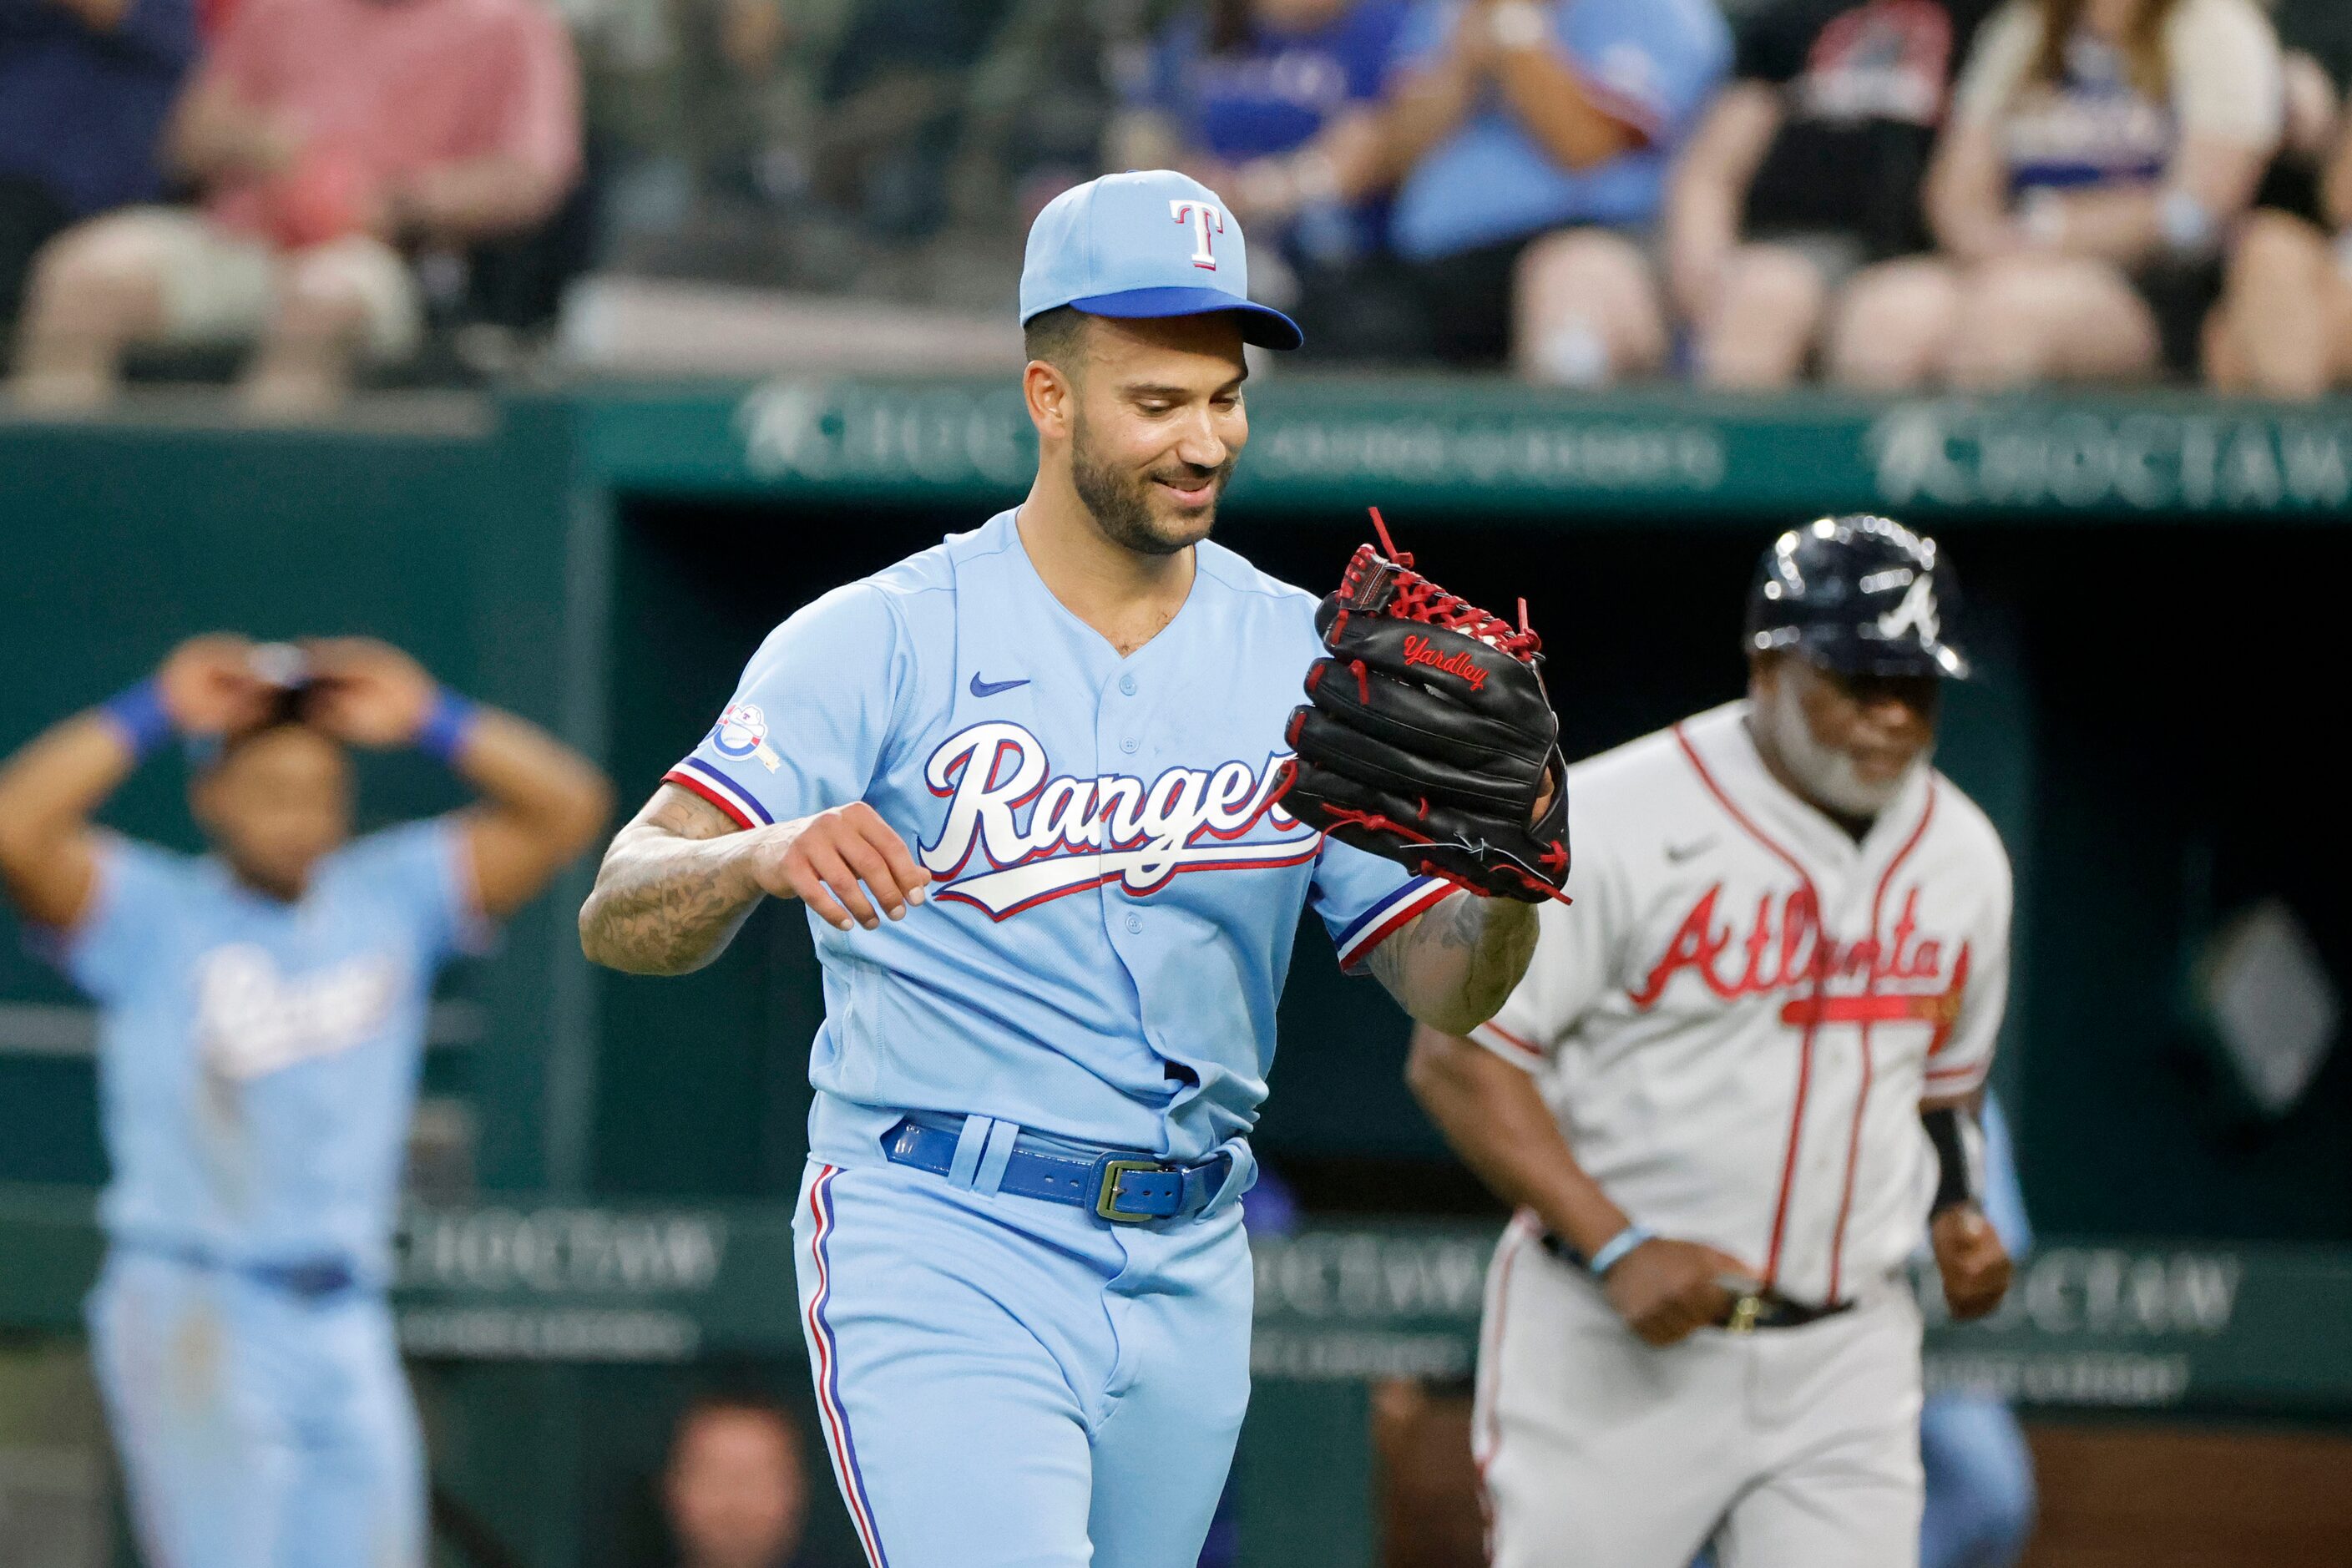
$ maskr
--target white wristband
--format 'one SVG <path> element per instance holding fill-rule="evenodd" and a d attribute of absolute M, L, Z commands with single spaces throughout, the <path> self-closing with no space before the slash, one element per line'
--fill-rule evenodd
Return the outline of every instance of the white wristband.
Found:
<path fill-rule="evenodd" d="M 1629 1223 L 1624 1228 L 1595 1252 L 1587 1263 L 1588 1272 L 1596 1279 L 1602 1278 L 1629 1254 L 1646 1242 L 1656 1239 L 1655 1234 L 1639 1223 Z"/>

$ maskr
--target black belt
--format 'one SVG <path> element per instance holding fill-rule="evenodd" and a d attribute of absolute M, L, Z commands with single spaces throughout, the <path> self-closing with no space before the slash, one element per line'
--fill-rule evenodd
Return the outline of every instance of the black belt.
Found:
<path fill-rule="evenodd" d="M 1734 1292 L 1732 1300 L 1712 1325 L 1733 1333 L 1802 1327 L 1850 1311 L 1855 1304 L 1851 1300 L 1823 1305 L 1798 1302 L 1768 1287 L 1760 1287 L 1744 1293 Z M 1582 1273 L 1587 1271 L 1586 1258 L 1570 1242 L 1553 1233 L 1545 1232 L 1540 1241 L 1546 1250 Z"/>

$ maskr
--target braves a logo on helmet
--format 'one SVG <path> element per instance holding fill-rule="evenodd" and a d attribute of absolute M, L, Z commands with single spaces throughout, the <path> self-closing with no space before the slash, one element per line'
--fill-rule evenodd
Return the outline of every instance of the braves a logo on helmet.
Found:
<path fill-rule="evenodd" d="M 1922 573 L 1914 576 L 1901 602 L 1877 617 L 1878 635 L 1888 640 L 1897 639 L 1907 630 L 1914 632 L 1920 642 L 1932 645 L 1940 638 L 1940 620 L 1931 575 Z"/>
<path fill-rule="evenodd" d="M 1118 879 L 1132 894 L 1149 893 L 1180 872 L 1290 867 L 1314 858 L 1320 837 L 1274 805 L 1289 752 L 1273 753 L 1259 766 L 1230 760 L 1210 769 L 1174 766 L 1149 781 L 1125 774 L 1051 776 L 1045 745 L 1021 724 L 995 721 L 972 726 L 944 741 L 926 763 L 926 784 L 950 803 L 937 838 L 919 848 L 919 858 L 940 882 L 939 896 L 973 904 L 998 921 L 1047 900 Z M 1275 836 L 1239 843 L 1262 825 Z M 969 869 L 976 854 L 986 868 Z"/>

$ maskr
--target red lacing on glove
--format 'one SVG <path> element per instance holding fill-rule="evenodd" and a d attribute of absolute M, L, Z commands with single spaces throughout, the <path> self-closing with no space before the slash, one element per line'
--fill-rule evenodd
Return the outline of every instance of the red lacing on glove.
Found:
<path fill-rule="evenodd" d="M 1412 843 L 1434 844 L 1435 840 L 1399 823 L 1381 813 L 1362 810 L 1325 803 L 1316 809 L 1330 825 L 1360 826 L 1372 832 L 1391 835 Z"/>
<path fill-rule="evenodd" d="M 1353 826 L 1414 844 L 1433 845 L 1438 841 L 1380 813 L 1341 806 L 1326 802 L 1316 808 L 1328 826 Z M 1518 878 L 1525 888 L 1567 906 L 1573 901 L 1564 889 L 1528 873 L 1514 863 L 1490 868 L 1506 871 Z M 1482 897 L 1493 896 L 1475 883 L 1430 860 L 1423 861 L 1419 874 L 1441 879 Z M 1540 863 L 1565 870 L 1568 856 L 1565 846 L 1556 840 L 1551 849 L 1539 858 Z"/>
<path fill-rule="evenodd" d="M 1476 638 L 1524 662 L 1533 660 L 1542 648 L 1539 636 L 1528 626 L 1525 601 L 1520 600 L 1518 626 L 1459 597 L 1411 569 L 1414 556 L 1394 548 L 1377 507 L 1370 511 L 1381 544 L 1359 546 L 1343 576 L 1339 595 L 1344 602 L 1357 603 L 1369 579 L 1384 571 L 1384 582 L 1372 584 L 1375 590 L 1385 584 L 1389 595 L 1376 613 L 1441 627 Z"/>

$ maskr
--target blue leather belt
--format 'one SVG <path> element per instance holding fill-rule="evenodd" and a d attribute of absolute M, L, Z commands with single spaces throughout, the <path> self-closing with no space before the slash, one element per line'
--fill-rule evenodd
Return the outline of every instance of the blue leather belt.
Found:
<path fill-rule="evenodd" d="M 1115 1225 L 1194 1216 L 1223 1189 L 1233 1162 L 1227 1154 L 1190 1165 L 1161 1161 L 1132 1151 L 1106 1148 L 1066 1152 L 1016 1139 L 995 1190 L 1087 1209 Z M 964 1118 L 941 1116 L 901 1121 L 887 1134 L 882 1143 L 888 1161 L 945 1176 L 953 1169 Z"/>
<path fill-rule="evenodd" d="M 119 1237 L 111 1244 L 127 1251 L 160 1258 L 196 1270 L 230 1273 L 311 1302 L 352 1289 L 360 1282 L 357 1271 L 346 1258 L 329 1257 L 286 1262 L 268 1262 L 226 1258 L 198 1245 L 138 1237 Z"/>

